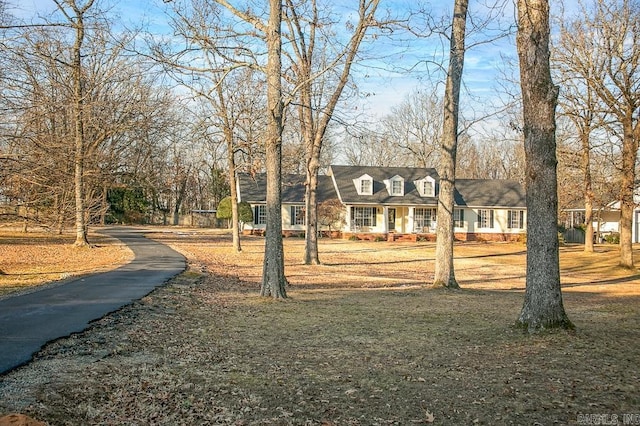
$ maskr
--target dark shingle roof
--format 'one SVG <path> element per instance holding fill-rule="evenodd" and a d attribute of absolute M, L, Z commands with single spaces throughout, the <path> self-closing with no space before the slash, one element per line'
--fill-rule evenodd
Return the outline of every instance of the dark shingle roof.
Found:
<path fill-rule="evenodd" d="M 266 174 L 262 173 L 253 176 L 242 172 L 238 177 L 241 201 L 252 203 L 264 203 L 266 200 Z M 287 174 L 283 175 L 282 192 L 282 203 L 298 203 L 303 204 L 305 200 L 305 175 Z M 320 174 L 318 182 L 318 202 L 337 197 L 331 178 Z"/>
<path fill-rule="evenodd" d="M 422 204 L 437 205 L 437 197 L 422 197 L 413 182 L 430 176 L 438 182 L 438 175 L 435 169 L 429 168 L 387 167 L 357 166 L 339 166 L 331 165 L 330 172 L 335 180 L 342 202 L 349 204 L 388 204 L 393 205 Z M 392 178 L 397 175 L 405 180 L 404 196 L 391 196 L 387 190 L 383 180 Z M 359 195 L 352 179 L 356 179 L 366 174 L 373 178 L 373 195 Z"/>
<path fill-rule="evenodd" d="M 526 201 L 525 192 L 522 186 L 518 181 L 512 180 L 486 179 L 456 179 L 456 192 L 455 203 L 460 206 L 477 207 L 487 207 L 526 208 Z"/>
<path fill-rule="evenodd" d="M 318 202 L 337 197 L 333 179 L 335 180 L 342 202 L 346 204 L 424 205 L 431 206 L 437 205 L 437 197 L 421 197 L 413 182 L 429 176 L 435 179 L 437 195 L 439 178 L 435 169 L 431 168 L 349 166 L 333 166 L 329 169 L 331 176 L 319 175 Z M 456 179 L 455 205 L 469 207 L 526 208 L 525 192 L 521 185 L 514 180 L 466 179 Z M 238 174 L 241 200 L 251 203 L 264 203 L 266 198 L 266 175 L 262 173 L 254 176 L 247 174 Z M 304 203 L 305 185 L 305 175 L 288 174 L 283 176 L 282 195 L 282 203 Z M 390 196 L 383 180 L 392 178 L 397 175 L 405 180 L 404 196 Z M 371 176 L 374 182 L 372 195 L 359 195 L 352 181 L 366 174 Z"/>
<path fill-rule="evenodd" d="M 415 186 L 414 182 L 429 176 L 436 180 L 436 194 L 439 190 L 439 177 L 435 168 L 351 166 L 331 166 L 330 172 L 334 178 L 342 201 L 347 204 L 427 205 L 437 205 L 437 197 L 422 197 Z M 460 206 L 477 207 L 519 207 L 526 208 L 525 192 L 522 187 L 516 180 L 468 179 L 456 179 L 456 186 L 455 203 Z M 359 195 L 352 181 L 366 174 L 371 176 L 374 182 L 373 195 Z M 383 180 L 392 178 L 397 175 L 405 180 L 404 196 L 390 196 Z"/>

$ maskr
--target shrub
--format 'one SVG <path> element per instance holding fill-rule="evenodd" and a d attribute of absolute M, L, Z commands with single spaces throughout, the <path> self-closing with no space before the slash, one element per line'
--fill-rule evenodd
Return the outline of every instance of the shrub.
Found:
<path fill-rule="evenodd" d="M 219 219 L 225 219 L 230 220 L 232 217 L 232 202 L 230 197 L 224 197 L 220 202 L 217 209 L 216 216 Z M 239 202 L 238 205 L 238 218 L 240 222 L 245 223 L 249 223 L 253 222 L 253 212 L 250 204 L 246 202 Z"/>
<path fill-rule="evenodd" d="M 619 233 L 610 233 L 604 237 L 606 242 L 610 244 L 619 244 L 620 242 L 620 237 Z"/>

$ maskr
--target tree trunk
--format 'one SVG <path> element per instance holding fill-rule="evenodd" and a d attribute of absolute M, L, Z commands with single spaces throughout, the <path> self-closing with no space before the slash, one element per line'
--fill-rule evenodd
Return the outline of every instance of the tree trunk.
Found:
<path fill-rule="evenodd" d="M 633 212 L 635 208 L 634 198 L 635 180 L 635 171 L 638 148 L 638 142 L 634 136 L 632 113 L 628 112 L 624 118 L 623 123 L 622 172 L 622 178 L 620 194 L 621 209 L 620 230 L 620 266 L 630 269 L 634 267 L 632 239 L 633 217 Z"/>
<path fill-rule="evenodd" d="M 236 173 L 235 156 L 233 142 L 233 136 L 230 134 L 227 140 L 227 151 L 229 171 L 228 170 L 229 178 L 230 193 L 232 213 L 232 238 L 234 251 L 241 252 L 242 250 L 240 239 L 240 230 L 238 206 L 238 196 L 236 182 Z M 230 128 L 228 133 L 231 133 Z"/>
<path fill-rule="evenodd" d="M 276 299 L 286 298 L 286 278 L 284 272 L 284 253 L 282 235 L 282 225 L 281 162 L 283 113 L 281 73 L 281 22 L 282 0 L 269 0 L 270 12 L 268 25 L 266 29 L 266 38 L 268 54 L 267 71 L 267 109 L 268 121 L 266 143 L 266 177 L 267 181 L 266 208 L 266 235 L 261 296 L 270 296 Z"/>
<path fill-rule="evenodd" d="M 590 144 L 589 140 L 590 136 L 590 131 L 588 126 L 583 131 L 581 136 L 582 140 L 582 159 L 584 175 L 585 219 L 585 240 L 584 251 L 591 254 L 594 250 L 593 208 L 594 195 L 592 187 L 592 183 L 590 161 Z"/>
<path fill-rule="evenodd" d="M 454 230 L 453 221 L 456 165 L 458 130 L 459 98 L 464 61 L 466 20 L 468 5 L 468 0 L 456 0 L 455 4 L 451 36 L 450 57 L 445 91 L 444 108 L 443 131 L 439 171 L 440 183 L 438 198 L 436 254 L 435 263 L 434 287 L 460 288 L 455 278 L 453 255 Z"/>
<path fill-rule="evenodd" d="M 296 70 L 300 96 L 300 125 L 305 144 L 306 173 L 305 202 L 305 247 L 304 260 L 305 264 L 320 264 L 318 244 L 317 186 L 323 140 L 329 124 L 349 78 L 351 68 L 356 59 L 359 47 L 368 29 L 377 24 L 375 14 L 380 0 L 361 1 L 358 8 L 358 23 L 354 30 L 350 40 L 343 50 L 337 52 L 336 60 L 343 57 L 343 69 L 335 74 L 339 75 L 335 89 L 326 97 L 329 101 L 322 107 L 312 104 L 312 99 L 325 98 L 324 88 L 331 87 L 324 82 L 316 86 L 321 88 L 314 92 L 313 81 L 320 76 L 313 76 L 313 68 L 318 65 L 314 57 L 320 39 L 316 37 L 316 29 L 324 24 L 318 20 L 318 7 L 315 1 L 311 2 L 311 17 L 307 24 L 301 25 L 301 17 L 294 13 L 287 17 L 292 36 L 290 40 L 297 59 Z M 295 10 L 294 2 L 287 0 L 290 11 Z M 337 70 L 337 61 L 329 67 Z M 321 55 L 326 60 L 326 49 Z M 309 25 L 307 32 L 303 29 Z"/>
<path fill-rule="evenodd" d="M 306 230 L 304 264 L 320 265 L 318 245 L 318 225 L 317 202 L 318 170 L 317 161 L 315 165 L 309 162 L 307 168 L 307 185 L 305 195 L 305 220 Z"/>
<path fill-rule="evenodd" d="M 84 92 L 82 78 L 82 65 L 81 50 L 84 39 L 84 30 L 83 13 L 85 12 L 75 8 L 76 15 L 74 25 L 76 32 L 76 37 L 73 49 L 73 68 L 75 139 L 74 168 L 75 202 L 76 238 L 74 245 L 79 246 L 88 246 L 87 231 L 85 220 L 84 172 L 84 166 L 85 144 L 84 136 L 83 115 Z"/>
<path fill-rule="evenodd" d="M 106 214 L 108 210 L 109 207 L 108 202 L 108 189 L 106 185 L 103 185 L 101 199 L 100 217 L 99 222 L 101 226 L 105 226 L 106 224 Z"/>
<path fill-rule="evenodd" d="M 559 248 L 557 225 L 557 170 L 555 130 L 555 110 L 557 103 L 558 89 L 551 80 L 549 60 L 549 0 L 518 0 L 518 24 L 517 47 L 520 60 L 520 76 L 523 102 L 524 140 L 526 158 L 525 173 L 527 213 L 527 249 L 526 288 L 524 302 L 517 324 L 531 332 L 558 327 L 573 328 L 564 310 L 560 285 Z"/>

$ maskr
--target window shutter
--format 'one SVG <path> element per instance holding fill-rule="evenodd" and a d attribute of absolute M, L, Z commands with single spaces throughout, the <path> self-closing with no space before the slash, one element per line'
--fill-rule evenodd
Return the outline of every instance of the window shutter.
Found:
<path fill-rule="evenodd" d="M 490 228 L 493 228 L 494 226 L 494 210 L 490 210 Z"/>

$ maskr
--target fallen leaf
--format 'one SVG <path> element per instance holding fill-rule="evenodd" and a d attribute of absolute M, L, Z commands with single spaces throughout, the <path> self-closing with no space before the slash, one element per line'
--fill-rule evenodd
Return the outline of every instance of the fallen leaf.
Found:
<path fill-rule="evenodd" d="M 435 418 L 434 414 L 427 410 L 425 410 L 425 423 L 433 423 L 435 419 Z"/>

